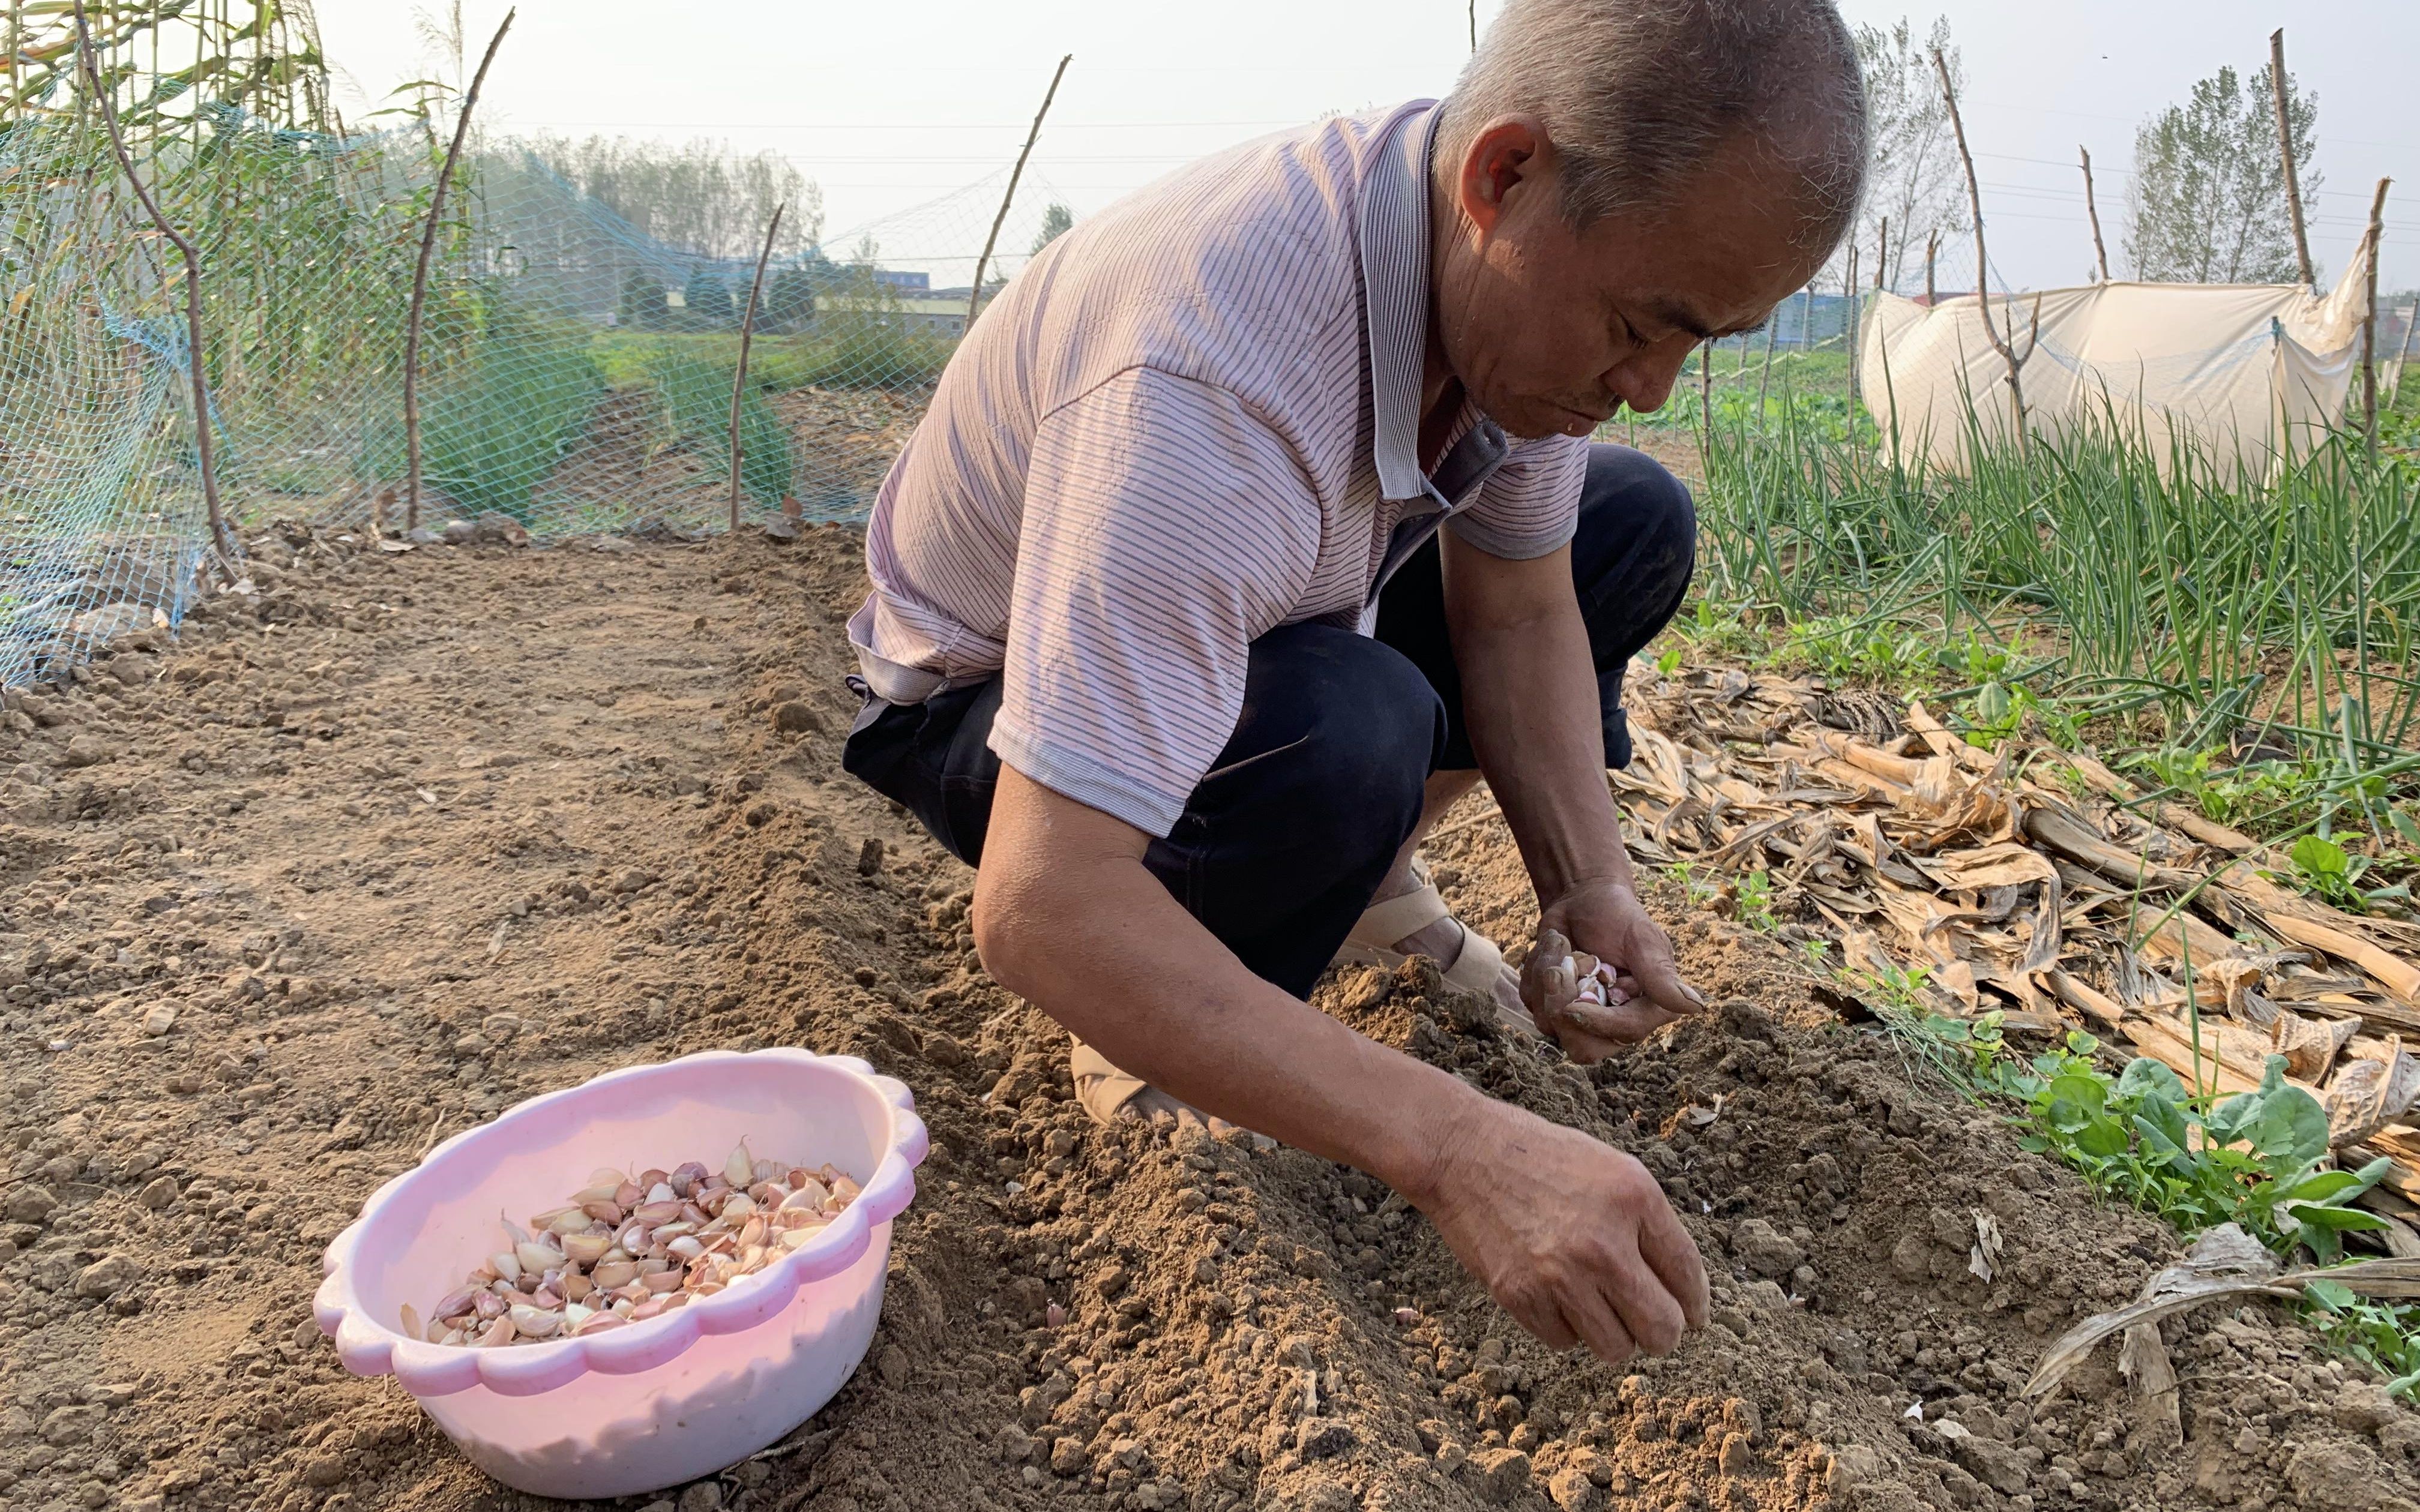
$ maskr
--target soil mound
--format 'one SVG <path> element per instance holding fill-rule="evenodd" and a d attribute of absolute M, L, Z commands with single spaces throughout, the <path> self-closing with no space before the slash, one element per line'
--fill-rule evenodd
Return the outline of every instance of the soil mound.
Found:
<path fill-rule="evenodd" d="M 256 543 L 257 595 L 217 601 L 179 643 L 136 633 L 70 689 L 11 696 L 0 749 L 0 1495 L 25 1507 L 475 1510 L 535 1504 L 469 1471 L 393 1384 L 348 1378 L 307 1319 L 318 1252 L 369 1191 L 447 1133 L 534 1093 L 633 1060 L 781 1042 L 861 1055 L 913 1086 L 936 1138 L 918 1203 L 897 1225 L 883 1328 L 860 1376 L 799 1436 L 719 1477 L 626 1506 L 871 1509 L 1097 1505 L 1125 1509 L 2009 1507 L 2412 1506 L 2415 1420 L 2271 1311 L 2211 1311 L 2166 1325 L 2182 1386 L 2174 1426 L 2137 1398 L 2106 1351 L 2045 1404 L 2015 1392 L 2051 1335 L 2130 1295 L 2179 1248 L 2154 1221 L 2108 1206 L 1822 1004 L 1786 945 L 1660 892 L 1652 900 L 1718 1011 L 1591 1071 L 1496 1027 L 1424 966 L 1337 974 L 1318 1001 L 1365 1031 L 1635 1154 L 1665 1183 L 1716 1273 L 1715 1324 L 1668 1359 L 1612 1367 L 1531 1344 L 1462 1273 L 1422 1218 L 1373 1180 L 1296 1151 L 1091 1126 L 1070 1099 L 1063 1033 L 983 975 L 964 918 L 971 875 L 836 768 L 850 707 L 841 624 L 861 588 L 854 536 L 819 529 L 799 540 L 429 548 L 398 555 L 297 530 Z M 1528 932 L 1527 887 L 1499 821 L 1474 816 L 1434 847 L 1448 894 L 1501 939 Z"/>

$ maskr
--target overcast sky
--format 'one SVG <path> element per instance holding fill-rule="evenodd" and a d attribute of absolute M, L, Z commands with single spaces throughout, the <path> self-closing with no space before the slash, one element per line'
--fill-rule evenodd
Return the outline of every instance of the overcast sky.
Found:
<path fill-rule="evenodd" d="M 823 189 L 829 233 L 876 222 L 974 183 L 1011 162 L 1059 54 L 1076 54 L 1019 195 L 1020 206 L 1056 195 L 1081 216 L 1202 153 L 1317 116 L 1444 93 L 1468 52 L 1465 0 L 1225 0 L 1218 7 L 1138 5 L 1131 0 L 923 0 L 906 5 L 806 6 L 795 0 L 734 0 L 696 9 L 629 0 L 525 0 L 494 69 L 483 113 L 501 131 L 724 138 L 737 147 L 783 151 Z M 2323 183 L 2312 241 L 2325 281 L 2341 270 L 2360 232 L 2375 179 L 2392 175 L 2383 287 L 2420 285 L 2420 5 L 2411 0 L 2335 0 L 2320 8 L 2263 0 L 1964 0 L 1922 8 L 1847 0 L 1852 23 L 1947 15 L 1965 59 L 1969 135 L 1978 155 L 1993 262 L 2000 279 L 2037 288 L 2085 281 L 2091 265 L 2075 148 L 2093 148 L 2104 225 L 2116 262 L 2134 126 L 2226 63 L 2248 73 L 2265 60 L 2268 33 L 2288 23 L 2290 71 L 2320 100 L 2318 159 Z M 318 0 L 324 39 L 358 111 L 429 68 L 408 0 Z M 925 212 L 923 234 L 979 241 L 990 209 L 985 195 Z M 473 57 L 505 8 L 503 0 L 465 0 Z M 1482 28 L 1497 4 L 1479 0 Z"/>

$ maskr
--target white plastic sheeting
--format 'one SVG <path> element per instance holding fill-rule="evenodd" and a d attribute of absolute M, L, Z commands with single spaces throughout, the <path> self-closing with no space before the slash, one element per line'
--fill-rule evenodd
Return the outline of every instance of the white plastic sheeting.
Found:
<path fill-rule="evenodd" d="M 2371 250 L 2366 239 L 2330 294 L 2320 296 L 2297 285 L 2114 283 L 1991 298 L 1990 321 L 2020 356 L 2024 412 L 2033 434 L 2052 434 L 2080 420 L 2105 422 L 2108 409 L 2164 446 L 2171 429 L 2188 435 L 2222 459 L 2231 454 L 2262 474 L 2341 423 L 2358 378 L 2361 325 Z M 2009 440 L 2016 427 L 2007 364 L 1985 332 L 1977 296 L 1955 296 L 1931 304 L 1877 291 L 1861 321 L 1858 375 L 1863 397 L 1881 427 L 1909 455 L 1957 467 L 1977 430 L 1989 445 Z"/>

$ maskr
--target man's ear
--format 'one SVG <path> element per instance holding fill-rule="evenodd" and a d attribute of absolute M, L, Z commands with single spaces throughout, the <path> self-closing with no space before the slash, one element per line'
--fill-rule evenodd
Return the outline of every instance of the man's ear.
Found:
<path fill-rule="evenodd" d="M 1515 114 L 1492 120 L 1466 147 L 1456 184 L 1459 207 L 1484 237 L 1493 235 L 1515 194 L 1538 192 L 1552 173 L 1555 154 L 1543 121 L 1534 116 Z"/>

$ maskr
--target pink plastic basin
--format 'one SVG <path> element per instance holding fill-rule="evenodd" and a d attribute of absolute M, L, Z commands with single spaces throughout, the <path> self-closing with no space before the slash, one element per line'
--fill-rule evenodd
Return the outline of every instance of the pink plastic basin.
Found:
<path fill-rule="evenodd" d="M 417 1166 L 383 1185 L 328 1249 L 314 1312 L 349 1370 L 368 1376 L 391 1371 L 474 1464 L 511 1488 L 560 1499 L 617 1497 L 679 1484 L 717 1471 L 778 1440 L 814 1413 L 852 1374 L 868 1348 L 880 1310 L 892 1219 L 909 1204 L 928 1140 L 907 1087 L 860 1059 L 777 1048 L 750 1054 L 713 1052 L 615 1072 L 526 1103 L 442 1144 Z M 400 1334 L 399 1308 L 408 1303 L 421 1315 L 502 1242 L 501 1215 L 518 1221 L 558 1205 L 599 1165 L 634 1170 L 699 1159 L 711 1166 L 743 1138 L 761 1156 L 813 1165 L 828 1161 L 862 1183 L 861 1196 L 812 1242 L 752 1276 L 656 1319 L 577 1338 L 489 1350 L 439 1346 Z"/>

